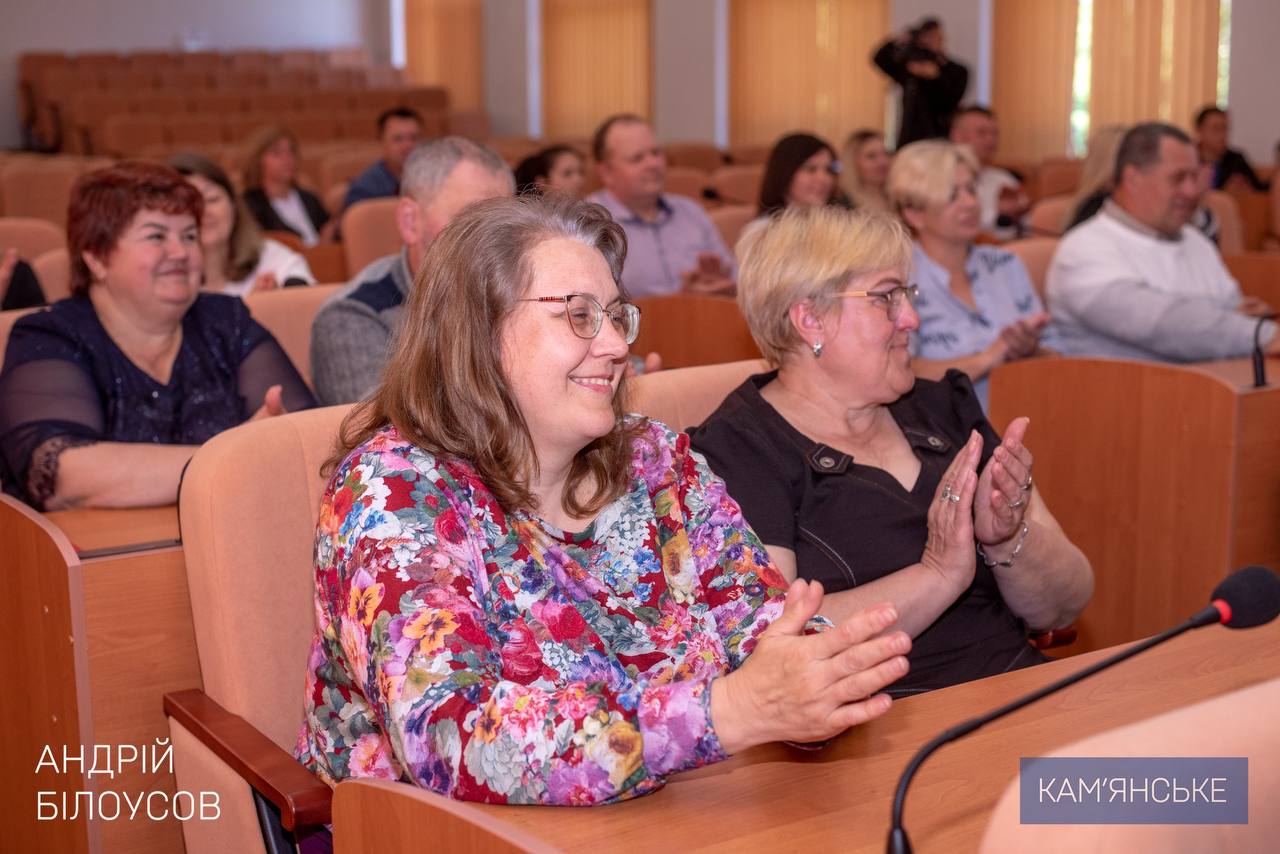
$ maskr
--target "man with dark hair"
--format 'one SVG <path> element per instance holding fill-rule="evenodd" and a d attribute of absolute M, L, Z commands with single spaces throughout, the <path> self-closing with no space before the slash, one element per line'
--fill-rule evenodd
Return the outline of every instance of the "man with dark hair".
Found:
<path fill-rule="evenodd" d="M 595 132 L 591 148 L 603 189 L 589 196 L 589 200 L 603 205 L 627 232 L 628 250 L 623 273 L 623 283 L 631 297 L 655 296 L 683 291 L 707 294 L 729 294 L 733 293 L 734 259 L 701 204 L 693 199 L 664 192 L 667 163 L 650 127 L 643 119 L 630 113 L 609 117 Z"/>
<path fill-rule="evenodd" d="M 1172 362 L 1194 362 L 1245 356 L 1252 351 L 1256 329 L 1269 352 L 1280 353 L 1280 337 L 1273 322 L 1259 318 L 1271 309 L 1254 298 L 1244 298 L 1210 240 L 1189 223 L 1198 199 L 1199 162 L 1189 137 L 1175 126 L 1147 122 L 1130 129 L 1121 142 L 1116 162 L 1115 189 L 1098 214 L 1069 232 L 1057 248 L 1046 279 L 1048 302 L 1066 354 Z"/>
<path fill-rule="evenodd" d="M 980 169 L 975 178 L 975 188 L 980 208 L 980 226 L 983 231 L 1002 239 L 1013 239 L 1019 235 L 1021 220 L 1030 208 L 1030 201 L 1018 177 L 1012 173 L 993 164 L 999 140 L 999 129 L 994 112 L 985 106 L 969 105 L 961 108 L 951 119 L 950 140 L 953 144 L 969 146 L 978 161 Z"/>
<path fill-rule="evenodd" d="M 1212 188 L 1236 191 L 1252 189 L 1265 192 L 1269 186 L 1256 175 L 1242 153 L 1227 146 L 1230 128 L 1229 117 L 1226 111 L 1213 104 L 1200 109 L 1195 118 L 1198 151 L 1203 161 L 1213 166 Z"/>
<path fill-rule="evenodd" d="M 927 18 L 895 39 L 891 38 L 882 45 L 873 56 L 874 64 L 902 88 L 898 148 L 917 140 L 946 136 L 948 121 L 962 100 L 967 87 L 968 71 L 966 67 L 947 56 L 944 51 L 944 32 L 937 18 Z"/>
<path fill-rule="evenodd" d="M 382 149 L 382 158 L 352 180 L 343 204 L 344 209 L 359 201 L 367 199 L 398 196 L 400 192 L 400 178 L 406 160 L 413 149 L 422 140 L 424 125 L 421 115 L 414 110 L 404 107 L 396 107 L 384 111 L 378 118 L 377 127 L 379 139 Z"/>

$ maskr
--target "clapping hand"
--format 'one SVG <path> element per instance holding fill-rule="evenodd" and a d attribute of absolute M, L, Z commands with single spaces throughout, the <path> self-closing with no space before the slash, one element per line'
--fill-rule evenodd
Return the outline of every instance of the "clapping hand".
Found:
<path fill-rule="evenodd" d="M 814 742 L 828 739 L 848 728 L 882 715 L 890 707 L 890 698 L 879 690 L 907 673 L 911 639 L 902 631 L 888 631 L 898 617 L 892 605 L 881 604 L 857 613 L 826 633 L 804 635 L 805 624 L 818 612 L 824 594 L 820 584 L 797 580 L 790 586 L 782 614 L 767 629 L 742 667 L 713 683 L 712 711 L 715 728 L 724 750 L 731 753 L 758 744 L 776 741 Z"/>
<path fill-rule="evenodd" d="M 1028 417 L 1015 418 L 1006 430 L 1002 440 L 978 479 L 974 510 L 974 530 L 978 541 L 987 547 L 1006 542 L 1020 530 L 1028 502 L 1031 498 L 1033 457 L 1023 442 L 1029 423 Z"/>
<path fill-rule="evenodd" d="M 1039 348 L 1040 335 L 1051 319 L 1044 311 L 1017 320 L 1002 329 L 1000 335 L 1007 348 L 1009 361 L 1033 356 Z"/>
<path fill-rule="evenodd" d="M 978 479 L 976 472 L 982 445 L 980 435 L 975 431 L 953 460 L 943 475 L 927 514 L 928 525 L 927 538 L 921 564 L 935 571 L 957 594 L 967 588 L 972 581 L 976 565 L 974 546 L 973 506 Z"/>

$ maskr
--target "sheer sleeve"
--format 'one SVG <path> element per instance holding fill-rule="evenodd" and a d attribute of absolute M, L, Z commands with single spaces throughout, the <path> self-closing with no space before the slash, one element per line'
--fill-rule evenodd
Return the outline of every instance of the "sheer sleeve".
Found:
<path fill-rule="evenodd" d="M 265 393 L 273 385 L 282 385 L 284 408 L 290 412 L 311 408 L 316 405 L 315 398 L 277 341 L 268 333 L 251 349 L 241 362 L 238 370 L 237 387 L 244 401 L 243 418 L 248 419 L 261 407 Z"/>
<path fill-rule="evenodd" d="M 51 358 L 43 358 L 14 365 L 0 377 L 0 448 L 5 476 L 12 479 L 15 491 L 39 510 L 53 493 L 56 482 L 58 457 L 67 448 L 100 442 L 104 425 L 103 401 L 92 378 L 76 362 Z"/>

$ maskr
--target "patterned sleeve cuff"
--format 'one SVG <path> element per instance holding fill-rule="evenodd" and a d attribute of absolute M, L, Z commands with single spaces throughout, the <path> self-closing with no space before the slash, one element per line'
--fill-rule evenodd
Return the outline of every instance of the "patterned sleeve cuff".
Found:
<path fill-rule="evenodd" d="M 648 686 L 641 696 L 638 718 L 643 740 L 644 764 L 652 776 L 663 776 L 713 763 L 727 757 L 714 731 L 710 711 L 711 685 L 709 681 L 690 681 Z"/>

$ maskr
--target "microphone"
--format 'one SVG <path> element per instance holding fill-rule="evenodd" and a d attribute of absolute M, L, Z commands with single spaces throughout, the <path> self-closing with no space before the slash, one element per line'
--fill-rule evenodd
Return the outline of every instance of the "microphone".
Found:
<path fill-rule="evenodd" d="M 1211 603 L 1181 624 L 1155 636 L 1134 644 L 1116 654 L 985 714 L 954 726 L 924 745 L 908 764 L 899 780 L 893 803 L 887 849 L 890 854 L 911 854 L 912 849 L 903 824 L 902 816 L 906 793 L 912 778 L 928 756 L 944 745 L 971 733 L 992 722 L 1191 629 L 1218 623 L 1234 629 L 1252 628 L 1270 622 L 1280 613 L 1280 575 L 1265 566 L 1252 565 L 1237 571 L 1218 584 L 1211 595 Z"/>
<path fill-rule="evenodd" d="M 1252 356 L 1255 388 L 1267 387 L 1265 354 L 1260 344 L 1260 334 L 1265 321 L 1277 318 L 1277 314 L 1264 314 L 1258 318 L 1255 328 L 1254 345 Z"/>

